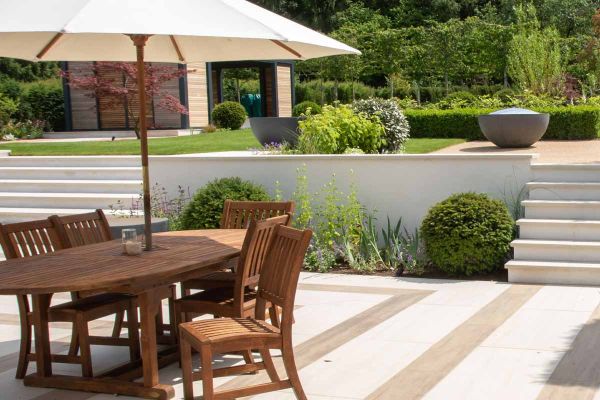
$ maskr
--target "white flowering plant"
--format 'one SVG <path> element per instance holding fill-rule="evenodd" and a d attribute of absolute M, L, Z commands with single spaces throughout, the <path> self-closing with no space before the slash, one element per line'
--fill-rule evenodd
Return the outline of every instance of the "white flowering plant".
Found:
<path fill-rule="evenodd" d="M 363 113 L 370 117 L 377 116 L 384 127 L 385 131 L 385 144 L 379 151 L 388 153 L 401 152 L 407 139 L 409 138 L 410 127 L 407 119 L 395 100 L 391 99 L 371 98 L 367 99 L 357 100 L 353 102 L 353 110 L 358 113 Z"/>

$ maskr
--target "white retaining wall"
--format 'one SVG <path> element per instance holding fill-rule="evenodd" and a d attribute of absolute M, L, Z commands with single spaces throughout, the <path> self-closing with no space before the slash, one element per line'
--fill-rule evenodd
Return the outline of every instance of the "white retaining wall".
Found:
<path fill-rule="evenodd" d="M 525 184 L 532 180 L 531 162 L 535 155 L 512 155 L 498 154 L 476 155 L 450 155 L 440 154 L 418 155 L 320 155 L 298 156 L 252 155 L 225 155 L 221 154 L 211 155 L 153 156 L 150 160 L 151 181 L 165 187 L 171 196 L 177 196 L 178 185 L 193 192 L 214 178 L 237 176 L 263 185 L 273 193 L 275 189 L 275 182 L 279 181 L 285 198 L 289 197 L 295 189 L 297 169 L 306 164 L 306 173 L 311 191 L 317 191 L 330 180 L 335 172 L 339 188 L 347 194 L 351 179 L 356 183 L 359 200 L 370 210 L 376 210 L 380 224 L 385 222 L 387 214 L 395 221 L 402 216 L 406 228 L 412 231 L 420 222 L 430 207 L 454 193 L 467 191 L 484 192 L 500 199 L 514 200 Z"/>

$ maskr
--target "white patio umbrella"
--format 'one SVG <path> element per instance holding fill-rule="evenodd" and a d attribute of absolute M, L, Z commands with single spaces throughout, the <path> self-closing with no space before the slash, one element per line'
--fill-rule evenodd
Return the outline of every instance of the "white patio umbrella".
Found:
<path fill-rule="evenodd" d="M 276 59 L 299 60 L 341 54 L 361 54 L 357 50 L 328 37 L 243 0 L 0 0 L 0 56 L 36 61 L 137 61 L 138 82 L 145 82 L 144 62 L 169 62 L 173 63 Z M 150 197 L 146 118 L 140 118 L 141 152 L 143 180 L 146 250 L 152 249 Z M 146 95 L 144 90 L 139 90 L 139 116 L 146 115 Z"/>

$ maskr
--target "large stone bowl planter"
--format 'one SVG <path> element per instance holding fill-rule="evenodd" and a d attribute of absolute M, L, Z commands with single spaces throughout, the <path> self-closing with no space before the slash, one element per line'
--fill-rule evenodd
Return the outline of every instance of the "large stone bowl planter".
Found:
<path fill-rule="evenodd" d="M 510 108 L 478 117 L 479 125 L 485 137 L 497 146 L 503 148 L 522 148 L 531 146 L 542 138 L 546 131 L 549 123 L 549 114 L 542 114 L 529 110 L 518 108 Z"/>
<path fill-rule="evenodd" d="M 115 239 L 120 239 L 122 236 L 121 231 L 124 229 L 136 229 L 138 235 L 144 234 L 144 219 L 142 216 L 128 217 L 117 217 L 109 216 L 108 219 L 111 233 Z M 168 222 L 168 218 L 152 218 L 152 233 L 167 232 L 169 229 Z"/>
<path fill-rule="evenodd" d="M 255 117 L 249 119 L 253 134 L 263 146 L 273 143 L 281 144 L 285 142 L 293 146 L 297 145 L 298 135 L 298 118 L 294 117 Z"/>

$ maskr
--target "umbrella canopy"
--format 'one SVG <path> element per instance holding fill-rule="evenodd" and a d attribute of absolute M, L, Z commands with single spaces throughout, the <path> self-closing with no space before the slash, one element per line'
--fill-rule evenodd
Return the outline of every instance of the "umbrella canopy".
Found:
<path fill-rule="evenodd" d="M 240 0 L 0 0 L 0 56 L 31 60 L 76 61 L 137 61 L 136 55 L 131 46 L 131 41 L 126 35 L 152 35 L 145 48 L 145 62 L 185 62 L 284 59 L 305 59 L 340 54 L 359 54 L 355 49 L 246 1 Z"/>
<path fill-rule="evenodd" d="M 144 62 L 169 62 L 173 63 L 279 59 L 298 60 L 341 54 L 360 54 L 357 50 L 244 0 L 0 0 L 0 56 L 36 61 L 137 61 L 138 82 L 145 82 Z M 146 249 L 152 249 L 150 193 L 146 118 L 140 118 L 141 156 L 143 171 L 143 182 Z M 146 115 L 146 95 L 144 90 L 139 90 L 139 115 Z"/>

